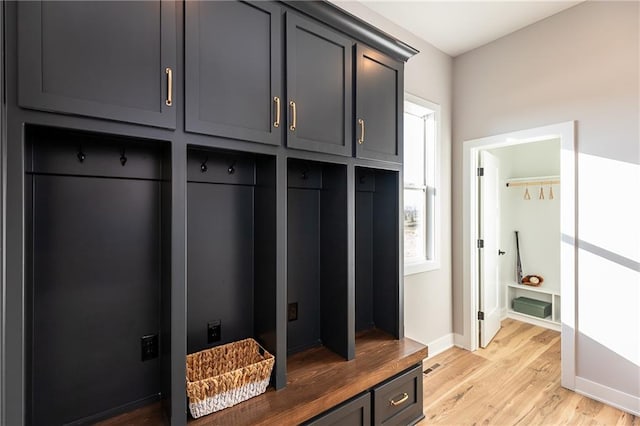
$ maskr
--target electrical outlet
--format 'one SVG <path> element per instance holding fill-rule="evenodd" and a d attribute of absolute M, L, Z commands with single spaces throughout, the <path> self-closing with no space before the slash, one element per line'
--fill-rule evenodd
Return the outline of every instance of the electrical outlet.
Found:
<path fill-rule="evenodd" d="M 298 319 L 298 302 L 288 303 L 288 321 L 294 321 Z"/>
<path fill-rule="evenodd" d="M 141 337 L 141 361 L 147 361 L 158 357 L 158 334 L 152 334 Z"/>
<path fill-rule="evenodd" d="M 221 319 L 216 321 L 210 322 L 207 325 L 207 342 L 212 343 L 217 342 L 221 340 Z"/>

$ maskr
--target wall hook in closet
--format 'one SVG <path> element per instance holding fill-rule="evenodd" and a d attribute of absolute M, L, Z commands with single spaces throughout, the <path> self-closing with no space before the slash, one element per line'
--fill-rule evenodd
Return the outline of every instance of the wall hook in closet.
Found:
<path fill-rule="evenodd" d="M 234 174 L 235 172 L 235 167 L 236 161 L 234 161 L 228 168 L 228 173 L 230 174 Z"/>
<path fill-rule="evenodd" d="M 301 179 L 306 180 L 308 179 L 308 173 L 309 169 L 307 165 L 305 165 L 302 171 Z"/>
<path fill-rule="evenodd" d="M 121 151 L 120 162 L 122 166 L 126 166 L 124 165 L 126 164 L 128 159 L 127 160 L 126 153 L 124 146 Z"/>
<path fill-rule="evenodd" d="M 202 173 L 203 173 L 207 172 L 208 168 L 207 163 L 208 159 L 208 155 L 203 162 L 201 164 L 200 168 Z"/>
<path fill-rule="evenodd" d="M 78 161 L 82 163 L 86 158 L 86 156 L 82 149 L 83 148 L 80 148 L 77 154 Z"/>

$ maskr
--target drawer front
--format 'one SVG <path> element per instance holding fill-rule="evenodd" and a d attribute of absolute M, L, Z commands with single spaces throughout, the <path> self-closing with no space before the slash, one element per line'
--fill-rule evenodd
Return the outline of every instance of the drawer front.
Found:
<path fill-rule="evenodd" d="M 371 410 L 370 393 L 368 392 L 326 412 L 305 425 L 322 426 L 367 426 L 371 424 L 370 415 L 371 417 Z"/>
<path fill-rule="evenodd" d="M 423 392 L 422 369 L 420 364 L 385 383 L 373 389 L 374 417 L 373 425 L 403 425 L 414 424 L 423 417 Z"/>

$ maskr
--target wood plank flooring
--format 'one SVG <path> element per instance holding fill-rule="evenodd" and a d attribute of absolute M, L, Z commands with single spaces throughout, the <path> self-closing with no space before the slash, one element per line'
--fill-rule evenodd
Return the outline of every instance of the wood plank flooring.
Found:
<path fill-rule="evenodd" d="M 508 319 L 502 322 L 502 328 L 488 347 L 472 353 L 458 348 L 453 348 L 425 361 L 425 365 L 433 370 L 424 374 L 424 408 L 425 418 L 418 425 L 552 425 L 617 425 L 640 426 L 640 418 L 562 388 L 560 384 L 560 333 L 514 320 Z"/>

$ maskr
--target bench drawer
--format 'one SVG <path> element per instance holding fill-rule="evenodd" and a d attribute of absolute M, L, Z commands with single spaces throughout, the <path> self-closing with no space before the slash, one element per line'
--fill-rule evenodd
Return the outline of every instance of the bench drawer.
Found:
<path fill-rule="evenodd" d="M 368 392 L 324 413 L 311 421 L 305 424 L 305 426 L 369 426 L 371 423 L 370 417 L 371 413 L 370 393 Z"/>
<path fill-rule="evenodd" d="M 407 425 L 416 423 L 424 417 L 422 394 L 423 396 L 422 366 L 419 364 L 373 389 L 374 419 L 373 425 Z"/>

